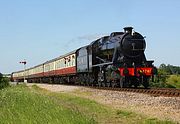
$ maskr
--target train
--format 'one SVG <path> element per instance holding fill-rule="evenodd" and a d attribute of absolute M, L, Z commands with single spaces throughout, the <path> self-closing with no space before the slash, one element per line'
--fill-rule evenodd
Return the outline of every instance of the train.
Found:
<path fill-rule="evenodd" d="M 147 88 L 149 87 L 149 82 L 154 79 L 154 75 L 156 75 L 157 71 L 156 67 L 153 64 L 154 60 L 147 60 L 145 55 L 146 43 L 145 38 L 138 32 L 134 31 L 132 27 L 124 27 L 124 31 L 120 32 L 113 32 L 108 36 L 104 36 L 98 39 L 93 41 L 88 45 L 79 48 L 68 53 L 33 67 L 23 70 L 11 73 L 12 80 L 17 82 L 21 82 L 25 80 L 30 83 L 34 82 L 39 83 L 45 83 L 66 84 L 83 85 L 105 87 L 118 87 L 122 88 L 127 87 L 134 87 L 136 88 L 140 86 Z"/>

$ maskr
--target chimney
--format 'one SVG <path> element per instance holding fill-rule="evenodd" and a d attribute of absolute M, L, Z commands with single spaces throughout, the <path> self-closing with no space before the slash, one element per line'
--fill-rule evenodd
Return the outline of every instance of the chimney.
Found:
<path fill-rule="evenodd" d="M 132 34 L 132 31 L 133 27 L 124 27 L 124 31 L 125 33 L 129 33 Z"/>

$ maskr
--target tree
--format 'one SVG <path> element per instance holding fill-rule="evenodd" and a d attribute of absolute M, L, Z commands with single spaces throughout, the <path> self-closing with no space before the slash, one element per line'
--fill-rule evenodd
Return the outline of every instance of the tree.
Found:
<path fill-rule="evenodd" d="M 4 74 L 0 73 L 0 89 L 2 89 L 8 86 L 9 86 L 9 79 L 7 77 L 3 77 L 3 75 Z"/>
<path fill-rule="evenodd" d="M 4 74 L 0 73 L 0 79 L 4 76 L 2 75 Z"/>
<path fill-rule="evenodd" d="M 160 75 L 164 75 L 171 74 L 171 72 L 169 68 L 164 64 L 161 64 L 158 70 L 158 72 Z"/>
<path fill-rule="evenodd" d="M 180 67 L 179 66 L 175 66 L 168 64 L 169 65 L 161 64 L 159 68 L 160 71 L 164 73 L 169 75 L 172 74 L 180 74 Z"/>

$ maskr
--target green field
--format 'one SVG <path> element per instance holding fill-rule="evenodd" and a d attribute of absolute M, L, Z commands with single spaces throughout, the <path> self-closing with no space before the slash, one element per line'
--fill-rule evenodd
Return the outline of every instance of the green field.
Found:
<path fill-rule="evenodd" d="M 78 97 L 65 93 L 54 93 L 41 89 L 34 85 L 32 88 L 27 87 L 24 85 L 17 85 L 19 86 L 14 86 L 6 88 L 0 91 L 0 123 L 5 124 L 62 124 L 92 124 L 96 123 L 107 124 L 111 123 L 114 124 L 154 124 L 158 123 L 163 124 L 170 124 L 173 122 L 165 121 L 160 121 L 155 118 L 148 118 L 138 114 L 129 111 L 123 110 L 115 110 L 106 106 L 98 104 L 94 101 L 83 98 Z"/>

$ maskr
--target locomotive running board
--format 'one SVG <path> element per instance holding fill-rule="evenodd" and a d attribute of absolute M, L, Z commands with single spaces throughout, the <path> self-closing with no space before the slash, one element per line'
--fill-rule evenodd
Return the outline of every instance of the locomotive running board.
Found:
<path fill-rule="evenodd" d="M 109 65 L 113 64 L 113 62 L 109 62 L 107 63 L 103 63 L 91 66 L 94 67 L 101 67 L 105 65 Z"/>

